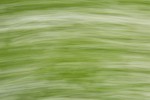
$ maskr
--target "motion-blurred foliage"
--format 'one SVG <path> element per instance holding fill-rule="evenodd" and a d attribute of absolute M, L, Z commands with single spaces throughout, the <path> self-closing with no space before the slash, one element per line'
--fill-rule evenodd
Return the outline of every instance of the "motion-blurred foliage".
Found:
<path fill-rule="evenodd" d="M 150 0 L 0 0 L 0 100 L 149 100 L 150 96 L 150 20 Z"/>

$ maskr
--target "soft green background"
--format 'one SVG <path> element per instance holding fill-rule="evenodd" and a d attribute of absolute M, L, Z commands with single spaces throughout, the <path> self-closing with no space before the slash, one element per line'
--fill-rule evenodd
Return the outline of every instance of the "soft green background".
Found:
<path fill-rule="evenodd" d="M 0 100 L 150 100 L 150 0 L 0 0 Z"/>

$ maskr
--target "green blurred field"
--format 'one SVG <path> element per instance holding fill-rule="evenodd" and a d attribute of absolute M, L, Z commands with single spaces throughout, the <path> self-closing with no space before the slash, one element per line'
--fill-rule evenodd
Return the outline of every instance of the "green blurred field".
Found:
<path fill-rule="evenodd" d="M 0 100 L 150 100 L 150 0 L 0 0 Z"/>

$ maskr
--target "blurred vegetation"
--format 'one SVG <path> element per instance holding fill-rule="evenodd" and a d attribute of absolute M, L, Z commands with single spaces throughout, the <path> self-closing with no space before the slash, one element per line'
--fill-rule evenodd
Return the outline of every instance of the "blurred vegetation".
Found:
<path fill-rule="evenodd" d="M 150 0 L 0 0 L 0 76 L 0 100 L 149 100 L 150 96 L 150 29 Z"/>

